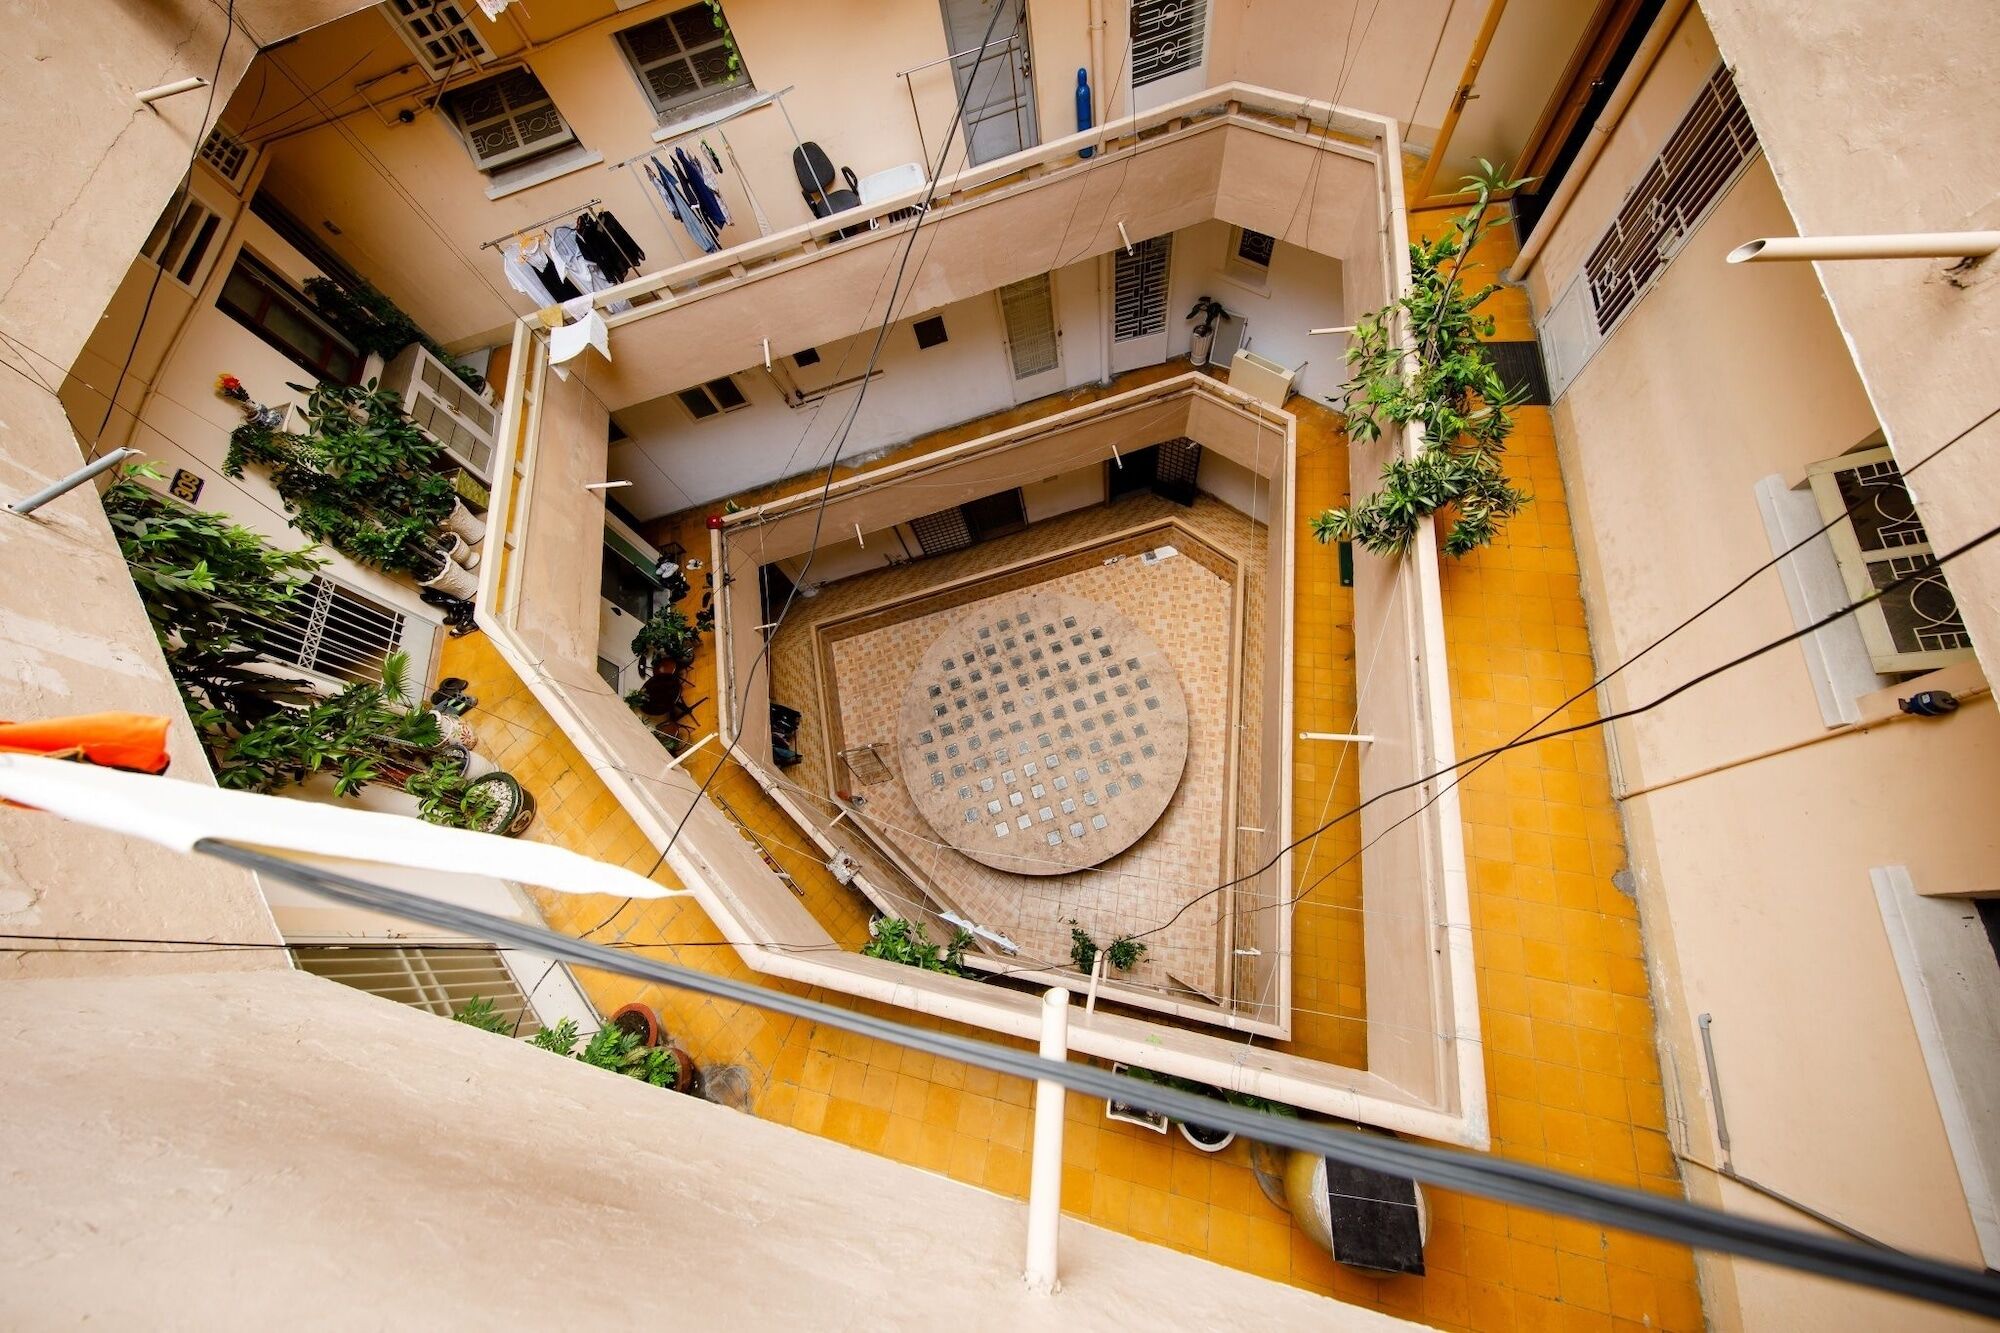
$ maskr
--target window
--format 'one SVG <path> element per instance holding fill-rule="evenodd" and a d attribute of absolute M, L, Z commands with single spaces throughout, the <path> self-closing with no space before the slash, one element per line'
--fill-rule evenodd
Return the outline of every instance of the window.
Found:
<path fill-rule="evenodd" d="M 948 342 L 948 334 L 942 316 L 932 316 L 915 322 L 913 329 L 919 349 L 927 349 Z"/>
<path fill-rule="evenodd" d="M 816 348 L 806 348 L 793 355 L 793 359 L 795 366 L 802 369 L 819 363 L 821 358 Z"/>
<path fill-rule="evenodd" d="M 440 1016 L 452 1016 L 473 999 L 485 998 L 512 1026 L 514 1034 L 525 1039 L 542 1030 L 534 1009 L 499 949 L 461 946 L 388 946 L 369 940 L 363 948 L 349 948 L 334 944 L 296 944 L 290 951 L 300 970 Z"/>
<path fill-rule="evenodd" d="M 725 376 L 702 385 L 680 391 L 677 396 L 696 421 L 749 406 L 747 399 L 731 377 Z"/>
<path fill-rule="evenodd" d="M 446 93 L 442 103 L 462 134 L 478 168 L 488 172 L 537 157 L 576 143 L 577 139 L 532 71 L 521 67 Z"/>
<path fill-rule="evenodd" d="M 1235 241 L 1232 256 L 1233 260 L 1260 270 L 1268 270 L 1271 264 L 1276 240 L 1268 235 L 1249 229 L 1238 228 L 1235 232 Z"/>
<path fill-rule="evenodd" d="M 1136 88 L 1197 67 L 1202 61 L 1206 0 L 1134 0 L 1130 8 L 1132 83 Z"/>
<path fill-rule="evenodd" d="M 265 636 L 264 657 L 342 682 L 379 681 L 386 657 L 406 646 L 404 614 L 322 574 L 314 574 L 279 614 L 258 623 Z"/>
<path fill-rule="evenodd" d="M 1928 537 L 1889 448 L 1877 447 L 1850 453 L 1809 467 L 1808 478 L 1823 522 L 1833 523 L 1827 533 L 1851 602 L 1907 579 L 1879 600 L 1860 608 L 1855 617 L 1875 670 L 1885 674 L 1927 671 L 1972 657 L 1971 640 L 1943 571 L 1934 560 Z"/>
<path fill-rule="evenodd" d="M 1151 238 L 1134 246 L 1129 253 L 1122 249 L 1114 253 L 1114 341 L 1121 341 L 1157 335 L 1165 329 L 1168 269 L 1172 238 L 1169 234 Z"/>
<path fill-rule="evenodd" d="M 141 251 L 183 286 L 196 289 L 205 275 L 204 261 L 220 226 L 220 218 L 190 193 L 169 204 L 156 223 Z"/>
<path fill-rule="evenodd" d="M 1760 150 L 1756 135 L 1726 66 L 1716 68 L 1657 156 L 1625 198 L 1606 233 L 1587 256 L 1584 266 L 1599 332 L 1607 334 L 1650 286 Z"/>
<path fill-rule="evenodd" d="M 661 123 L 699 102 L 752 92 L 755 88 L 742 62 L 725 18 L 705 4 L 694 4 L 618 33 L 617 38 Z"/>
<path fill-rule="evenodd" d="M 472 23 L 461 0 L 390 0 L 380 7 L 432 74 L 444 74 L 458 66 L 482 64 L 491 58 L 491 51 Z"/>
<path fill-rule="evenodd" d="M 1060 365 L 1058 335 L 1053 309 L 1051 287 L 1048 275 L 1042 275 L 1001 287 L 999 294 L 1014 378 L 1018 381 L 1055 370 Z"/>
<path fill-rule="evenodd" d="M 324 380 L 351 384 L 359 381 L 365 357 L 319 319 L 302 296 L 246 250 L 240 254 L 217 300 L 218 307 L 275 349 Z"/>
<path fill-rule="evenodd" d="M 210 132 L 199 151 L 199 157 L 232 186 L 240 185 L 250 157 L 249 147 L 218 124 Z"/>

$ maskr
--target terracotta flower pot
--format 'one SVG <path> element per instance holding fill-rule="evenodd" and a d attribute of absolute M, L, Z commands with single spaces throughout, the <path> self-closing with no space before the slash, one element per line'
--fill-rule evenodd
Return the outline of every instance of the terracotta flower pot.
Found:
<path fill-rule="evenodd" d="M 648 1047 L 659 1045 L 669 1040 L 656 1011 L 646 1004 L 634 1002 L 621 1007 L 608 1019 L 611 1025 L 625 1032 L 636 1033 L 639 1037 L 642 1045 Z"/>

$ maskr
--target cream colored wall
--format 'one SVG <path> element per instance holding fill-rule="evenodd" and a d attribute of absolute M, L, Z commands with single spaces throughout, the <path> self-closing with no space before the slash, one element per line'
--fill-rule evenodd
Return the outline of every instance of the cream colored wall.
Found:
<path fill-rule="evenodd" d="M 1695 1196 L 1798 1224 L 1802 1219 L 1710 1174 L 1720 1154 L 1696 1018 L 1709 1013 L 1735 1169 L 1898 1246 L 1980 1263 L 1967 1208 L 1868 875 L 1872 867 L 1905 864 L 1924 893 L 1988 892 L 1999 842 L 1983 809 L 2000 778 L 2000 719 L 1982 697 L 1939 726 L 1897 722 L 1828 737 L 1800 648 L 1788 645 L 1616 730 L 1614 751 L 1669 1078 L 1685 1121 L 1675 1127 Z M 1599 670 L 1621 663 L 1772 555 L 1753 487 L 1774 472 L 1795 485 L 1809 463 L 1849 450 L 1878 427 L 1874 410 L 1810 267 L 1724 265 L 1722 255 L 1745 238 L 1795 231 L 1769 163 L 1757 160 L 1570 385 L 1555 413 Z M 1552 237 L 1530 284 L 1541 308 L 1560 292 L 1641 168 L 1654 155 L 1717 55 L 1698 12 L 1690 13 Z M 1752 1265 L 1705 1259 L 1704 1274 L 1721 1327 L 1945 1327 L 1957 1322 Z M 1603 692 L 1607 709 L 1640 705 L 1703 670 L 1794 628 L 1774 571 L 1610 682 Z M 1873 701 L 1871 716 L 1891 715 L 1902 688 Z"/>
<path fill-rule="evenodd" d="M 1336 336 L 1311 337 L 1309 329 L 1346 324 L 1340 260 L 1283 242 L 1274 248 L 1273 260 L 1261 288 L 1254 276 L 1228 264 L 1236 229 L 1220 218 L 1175 234 L 1167 315 L 1169 356 L 1187 355 L 1194 325 L 1185 317 L 1198 298 L 1206 294 L 1221 302 L 1238 319 L 1247 320 L 1250 346 L 1257 354 L 1300 371 L 1294 382 L 1295 391 L 1323 396 L 1335 393 L 1345 376 L 1342 352 L 1346 339 Z"/>
<path fill-rule="evenodd" d="M 646 252 L 649 271 L 697 254 L 684 230 L 665 227 L 637 167 L 612 171 L 613 165 L 658 149 L 651 136 L 659 124 L 614 39 L 614 32 L 681 6 L 658 0 L 595 20 L 526 54 L 527 61 L 583 144 L 603 160 L 496 201 L 486 198 L 487 183 L 442 112 L 422 110 L 405 126 L 361 106 L 336 125 L 308 129 L 273 146 L 269 189 L 311 227 L 330 220 L 342 230 L 328 244 L 446 342 L 496 340 L 507 319 L 532 305 L 506 285 L 496 251 L 479 249 L 481 241 L 595 197 L 603 199 Z M 757 238 L 745 183 L 778 231 L 810 219 L 792 170 L 787 111 L 801 138 L 818 142 L 835 162 L 862 175 L 924 158 L 907 94 L 895 71 L 945 55 L 943 21 L 935 0 L 848 0 L 802 7 L 776 0 L 732 0 L 726 11 L 746 67 L 759 91 L 795 87 L 783 104 L 750 111 L 726 127 L 744 172 L 725 171 L 724 189 L 734 217 L 724 245 Z M 409 58 L 388 20 L 372 9 L 310 35 L 277 57 L 300 85 L 335 77 L 363 52 L 373 52 L 355 75 Z M 407 75 L 370 91 L 384 109 L 417 103 L 394 93 L 419 86 Z M 299 96 L 282 74 L 266 97 L 274 107 Z M 260 112 L 247 105 L 231 113 L 252 121 Z M 919 96 L 919 109 L 936 114 L 931 98 Z"/>
<path fill-rule="evenodd" d="M 1841 0 L 1745 4 L 1742 0 L 1712 0 L 1706 5 L 1800 233 L 1818 235 L 2000 228 L 2000 194 L 1995 193 L 1994 133 L 2000 122 L 2000 92 L 1986 74 L 2000 58 L 2000 26 L 1982 0 L 1954 0 L 1914 7 Z M 1993 409 L 1992 368 L 2000 359 L 2000 265 L 1990 259 L 1966 275 L 1947 275 L 1950 261 L 1859 262 L 1821 266 L 1819 277 L 1895 454 L 1906 471 Z M 1951 550 L 1991 528 L 2000 493 L 2000 424 L 1990 422 L 1911 483 L 1937 547 Z M 2000 653 L 2000 549 L 1991 544 L 1950 566 L 1950 582 L 1989 675 Z"/>
<path fill-rule="evenodd" d="M 143 110 L 132 99 L 139 90 L 191 75 L 215 77 L 224 32 L 223 11 L 207 4 L 93 5 L 59 8 L 14 6 L 0 13 L 0 105 L 14 150 L 0 160 L 0 183 L 14 210 L 0 242 L 0 359 L 0 488 L 12 499 L 78 468 L 85 457 L 58 397 L 62 370 L 74 363 L 204 133 L 201 97 L 189 94 Z M 172 719 L 173 780 L 207 783 L 208 772 L 93 492 L 84 488 L 26 518 L 0 512 L 0 716 L 19 719 L 113 709 L 163 714 Z M 269 914 L 250 877 L 113 836 L 63 826 L 41 814 L 0 810 L 0 928 L 19 933 L 276 940 Z M 40 954 L 0 960 L 4 976 L 180 969 L 188 960 L 156 954 Z M 237 13 L 253 33 L 281 34 L 344 9 L 344 4 L 244 0 Z M 262 951 L 201 956 L 206 969 L 282 967 L 281 957 Z M 217 79 L 225 94 L 240 75 L 254 37 L 236 32 Z M 15 1095 L 8 1100 L 31 1115 L 42 1115 L 40 1096 Z"/>
<path fill-rule="evenodd" d="M 909 1300 L 913 1262 L 972 1327 L 1090 1329 L 1292 1327 L 1380 1333 L 1416 1326 L 1066 1218 L 1061 1225 L 1061 1292 L 1037 1296 L 1022 1281 L 1025 1205 L 702 1101 L 670 1094 L 306 975 L 251 977 L 192 976 L 111 983 L 17 982 L 0 1019 L 0 1129 L 10 1146 L 9 1206 L 1 1223 L 0 1318 L 11 1326 L 158 1324 L 167 1292 L 175 1321 L 211 1326 L 309 1323 L 601 1327 L 656 1318 L 664 1307 L 689 1327 L 936 1327 L 940 1302 Z M 92 1030 L 98 1058 L 82 1062 L 50 1032 Z M 576 1281 L 581 1273 L 657 1271 L 665 1255 L 673 1273 L 648 1281 Z"/>

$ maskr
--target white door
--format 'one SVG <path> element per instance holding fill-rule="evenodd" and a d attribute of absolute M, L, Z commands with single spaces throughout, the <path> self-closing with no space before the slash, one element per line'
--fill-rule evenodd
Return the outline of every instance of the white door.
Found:
<path fill-rule="evenodd" d="M 1129 254 L 1122 248 L 1112 251 L 1113 319 L 1111 366 L 1113 374 L 1165 361 L 1168 354 L 1167 307 L 1172 236 L 1166 234 L 1137 243 Z"/>
<path fill-rule="evenodd" d="M 962 133 L 970 148 L 970 163 L 975 166 L 1017 152 L 1038 142 L 1036 116 L 1032 88 L 1025 0 L 941 0 L 956 93 L 965 98 Z M 980 56 L 980 49 L 990 24 L 992 35 Z M 995 4 L 1005 7 L 996 22 L 993 17 Z"/>
<path fill-rule="evenodd" d="M 1002 287 L 998 292 L 1016 401 L 1023 402 L 1064 388 L 1061 360 L 1060 331 L 1055 318 L 1051 275 L 1043 274 Z"/>

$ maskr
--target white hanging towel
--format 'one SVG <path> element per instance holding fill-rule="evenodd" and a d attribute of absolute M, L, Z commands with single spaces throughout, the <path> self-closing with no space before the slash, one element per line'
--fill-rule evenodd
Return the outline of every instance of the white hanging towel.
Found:
<path fill-rule="evenodd" d="M 560 378 L 567 379 L 567 372 L 562 365 L 580 355 L 588 348 L 594 348 L 607 362 L 611 359 L 608 344 L 608 326 L 600 313 L 593 309 L 576 322 L 554 329 L 550 335 L 550 364 Z"/>

